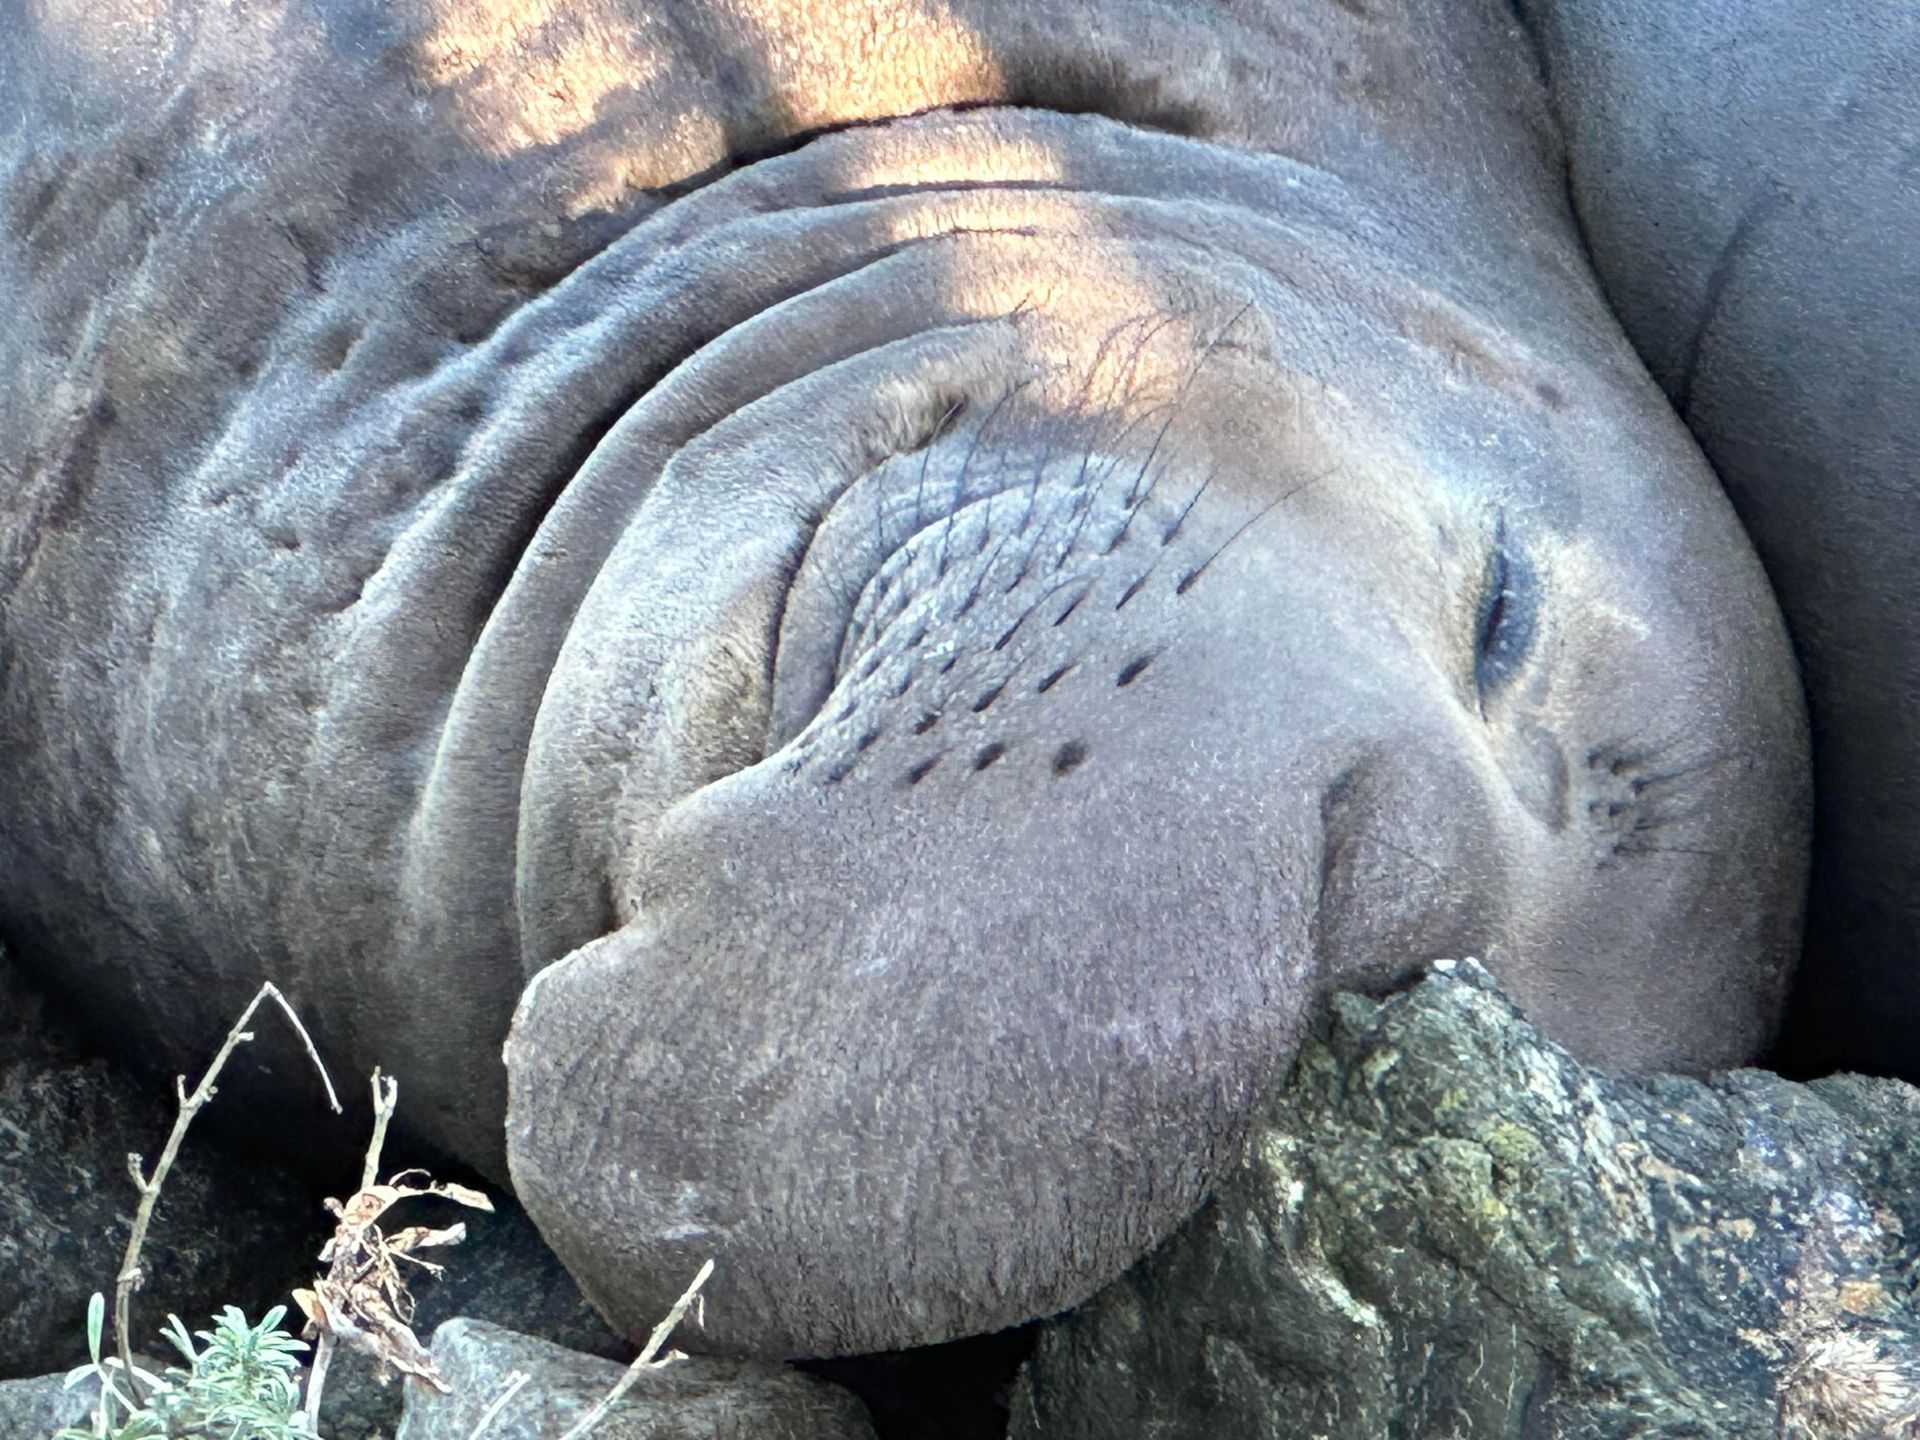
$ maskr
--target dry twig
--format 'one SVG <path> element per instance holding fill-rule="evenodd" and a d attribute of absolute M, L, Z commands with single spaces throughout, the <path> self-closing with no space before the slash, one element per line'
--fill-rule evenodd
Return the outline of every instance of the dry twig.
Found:
<path fill-rule="evenodd" d="M 131 1352 L 130 1296 L 145 1280 L 138 1261 L 161 1190 L 181 1147 L 191 1121 L 218 1093 L 214 1082 L 238 1046 L 255 1038 L 246 1028 L 260 1005 L 268 999 L 274 1000 L 300 1038 L 326 1088 L 329 1105 L 337 1115 L 342 1110 L 329 1076 L 307 1031 L 281 991 L 269 981 L 264 983 L 235 1023 L 201 1080 L 190 1094 L 185 1088 L 185 1076 L 175 1077 L 179 1111 L 171 1133 L 151 1174 L 145 1172 L 143 1155 L 128 1154 L 129 1173 L 141 1196 L 115 1288 L 114 1328 L 119 1357 L 136 1401 L 139 1397 L 139 1383 Z"/>
<path fill-rule="evenodd" d="M 444 1393 L 449 1388 L 411 1328 L 414 1305 L 398 1263 L 405 1261 L 438 1276 L 442 1267 L 417 1257 L 418 1250 L 458 1243 L 467 1235 L 463 1222 L 437 1229 L 414 1225 L 387 1235 L 377 1223 L 393 1205 L 412 1198 L 437 1197 L 490 1213 L 491 1201 L 479 1191 L 449 1183 L 434 1183 L 424 1170 L 396 1172 L 384 1185 L 376 1183 L 380 1154 L 397 1098 L 397 1082 L 374 1071 L 375 1120 L 359 1190 L 344 1203 L 329 1198 L 326 1208 L 338 1218 L 337 1228 L 318 1258 L 330 1268 L 310 1289 L 296 1290 L 293 1297 L 307 1318 L 306 1336 L 318 1338 L 306 1396 L 306 1413 L 315 1422 L 333 1350 L 342 1341 L 371 1355 L 382 1368 L 418 1378 Z"/>
<path fill-rule="evenodd" d="M 479 1418 L 469 1435 L 468 1440 L 481 1440 L 499 1413 L 528 1382 L 531 1376 L 527 1371 L 512 1371 L 507 1384 Z"/>
<path fill-rule="evenodd" d="M 694 1279 L 665 1317 L 652 1331 L 645 1346 L 611 1390 L 571 1428 L 560 1440 L 578 1440 L 589 1432 L 635 1384 L 645 1371 L 662 1368 L 686 1357 L 682 1352 L 670 1351 L 655 1359 L 665 1341 L 679 1323 L 714 1269 L 714 1261 L 710 1259 L 704 1263 Z"/>

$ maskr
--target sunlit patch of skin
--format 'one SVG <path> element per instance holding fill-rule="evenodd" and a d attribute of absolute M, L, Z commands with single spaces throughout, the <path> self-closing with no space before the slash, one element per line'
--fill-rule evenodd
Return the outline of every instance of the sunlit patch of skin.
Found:
<path fill-rule="evenodd" d="M 601 6 L 572 4 L 567 0 L 461 0 L 444 8 L 434 29 L 418 44 L 418 64 L 424 80 L 459 91 L 469 136 L 482 150 L 499 158 L 532 147 L 552 146 L 585 130 L 608 99 L 622 92 L 645 93 L 673 66 L 675 37 L 659 15 L 621 16 Z"/>
<path fill-rule="evenodd" d="M 570 177 L 567 206 L 574 211 L 617 202 L 623 192 L 668 187 L 732 158 L 734 134 L 792 135 L 855 121 L 999 98 L 1003 79 L 984 42 L 940 0 L 859 10 L 816 0 L 739 0 L 709 6 L 698 33 L 670 22 L 659 8 L 552 0 L 451 0 L 415 47 L 415 69 L 425 84 L 452 93 L 469 140 L 481 151 L 498 159 L 559 147 L 611 122 L 620 138 L 594 162 L 594 172 Z M 955 155 L 950 173 L 978 177 L 972 157 Z"/>
<path fill-rule="evenodd" d="M 728 7 L 743 30 L 759 38 L 759 59 L 772 79 L 775 94 L 799 130 L 813 129 L 852 114 L 904 115 L 933 103 L 995 96 L 1003 88 L 1000 71 L 984 42 L 940 0 L 875 7 L 848 7 L 830 0 L 734 0 Z"/>
<path fill-rule="evenodd" d="M 904 156 L 868 151 L 854 152 L 835 178 L 842 188 L 854 193 L 877 188 L 923 188 L 948 185 L 1045 185 L 1065 182 L 1068 174 L 1055 149 L 1031 136 L 994 135 L 962 147 L 924 148 Z"/>

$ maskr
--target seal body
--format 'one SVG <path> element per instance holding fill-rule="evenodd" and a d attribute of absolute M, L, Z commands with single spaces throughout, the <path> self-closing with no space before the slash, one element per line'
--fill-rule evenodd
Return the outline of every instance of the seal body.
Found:
<path fill-rule="evenodd" d="M 1816 808 L 1805 957 L 1779 1060 L 1797 1070 L 1862 1069 L 1920 1079 L 1920 639 L 1914 602 L 1920 545 L 1920 217 L 1920 11 L 1888 0 L 1854 0 L 1813 11 L 1777 0 L 1684 11 L 1640 0 L 1544 0 L 1527 8 L 1552 70 L 1555 102 L 1570 145 L 1572 194 L 1607 294 L 1634 343 L 1715 466 L 1758 549 L 1787 617 L 1810 699 Z"/>
<path fill-rule="evenodd" d="M 6 12 L 5 283 L 27 303 L 6 336 L 4 629 L 5 935 L 28 963 L 169 1060 L 194 1053 L 263 971 L 292 991 L 329 1052 L 399 1072 L 420 1129 L 513 1184 L 596 1304 L 638 1333 L 713 1255 L 706 1345 L 775 1355 L 864 1352 L 1008 1325 L 1077 1301 L 1153 1245 L 1205 1195 L 1328 985 L 1388 987 L 1436 956 L 1483 955 L 1535 1019 L 1586 1057 L 1628 1067 L 1737 1064 L 1766 1043 L 1800 914 L 1805 738 L 1790 656 L 1761 572 L 1710 472 L 1619 333 L 1587 268 L 1526 39 L 1494 3 L 1245 6 L 1069 5 L 600 4 L 559 12 L 449 3 L 227 11 L 141 6 L 145 43 L 53 11 Z"/>

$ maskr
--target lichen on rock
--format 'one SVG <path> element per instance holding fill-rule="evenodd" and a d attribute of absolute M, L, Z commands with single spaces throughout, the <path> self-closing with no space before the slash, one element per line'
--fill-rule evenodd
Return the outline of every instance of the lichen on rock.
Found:
<path fill-rule="evenodd" d="M 1763 1072 L 1627 1078 L 1584 1067 L 1533 1029 L 1476 962 L 1438 965 L 1419 985 L 1380 1001 L 1342 994 L 1308 1039 L 1288 1087 L 1249 1145 L 1246 1165 L 1175 1239 L 1043 1337 L 1014 1400 L 1014 1437 L 1262 1436 L 1262 1440 L 1614 1437 L 1906 1440 L 1920 1434 L 1920 1322 L 1910 1278 L 1920 1240 L 1920 1093 L 1902 1083 L 1844 1075 L 1802 1086 Z"/>

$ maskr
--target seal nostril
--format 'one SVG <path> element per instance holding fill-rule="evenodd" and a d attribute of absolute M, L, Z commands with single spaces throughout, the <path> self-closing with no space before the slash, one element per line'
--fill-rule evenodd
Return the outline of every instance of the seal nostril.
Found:
<path fill-rule="evenodd" d="M 1075 740 L 1063 744 L 1054 755 L 1052 768 L 1056 777 L 1066 775 L 1083 763 L 1088 756 L 1088 747 L 1083 741 Z"/>
<path fill-rule="evenodd" d="M 1130 685 L 1148 668 L 1154 657 L 1150 654 L 1138 657 L 1124 668 L 1115 679 L 1116 687 L 1125 687 Z"/>
<path fill-rule="evenodd" d="M 342 327 L 332 331 L 319 342 L 316 364 L 321 371 L 331 372 L 343 369 L 351 353 L 363 336 L 356 328 Z"/>
<path fill-rule="evenodd" d="M 1036 693 L 1044 693 L 1052 688 L 1074 668 L 1074 662 L 1070 662 L 1052 672 L 1041 681 L 1036 688 Z"/>
<path fill-rule="evenodd" d="M 974 759 L 973 768 L 976 773 L 989 767 L 1005 754 L 1007 746 L 999 742 L 994 742 L 982 749 Z"/>

